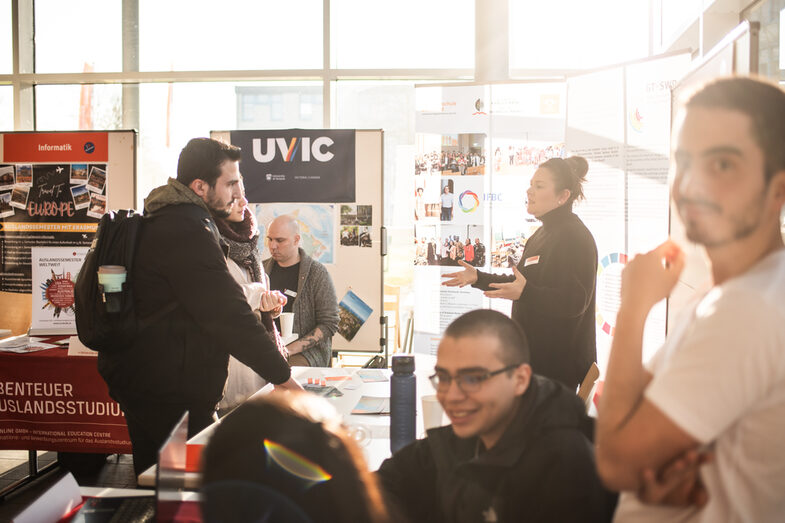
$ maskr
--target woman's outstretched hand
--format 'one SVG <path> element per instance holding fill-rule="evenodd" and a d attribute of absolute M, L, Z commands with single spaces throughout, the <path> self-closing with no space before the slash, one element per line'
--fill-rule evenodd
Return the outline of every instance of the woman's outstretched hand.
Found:
<path fill-rule="evenodd" d="M 477 269 L 464 261 L 458 261 L 459 264 L 464 267 L 463 271 L 451 273 L 446 273 L 441 276 L 444 278 L 451 278 L 442 282 L 442 285 L 449 286 L 457 286 L 462 287 L 473 284 L 477 281 L 478 278 Z"/>

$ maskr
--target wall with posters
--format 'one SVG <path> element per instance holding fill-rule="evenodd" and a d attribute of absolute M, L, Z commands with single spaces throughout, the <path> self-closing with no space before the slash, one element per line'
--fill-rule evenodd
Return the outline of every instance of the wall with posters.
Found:
<path fill-rule="evenodd" d="M 415 250 L 414 269 L 414 351 L 434 354 L 441 334 L 454 318 L 472 309 L 490 307 L 509 313 L 511 302 L 504 300 L 487 300 L 479 290 L 468 288 L 450 288 L 441 286 L 442 275 L 459 269 L 458 262 L 462 260 L 482 270 L 494 272 L 509 272 L 509 263 L 517 263 L 526 240 L 539 224 L 525 212 L 525 192 L 536 166 L 548 158 L 564 155 L 565 91 L 564 82 L 524 82 L 511 84 L 417 87 L 416 146 L 412 194 L 414 205 Z"/>
<path fill-rule="evenodd" d="M 243 152 L 240 168 L 250 206 L 255 211 L 260 230 L 259 248 L 264 259 L 270 258 L 265 244 L 266 228 L 275 217 L 290 213 L 298 220 L 302 235 L 301 245 L 308 254 L 325 265 L 334 283 L 341 318 L 338 332 L 332 338 L 333 351 L 380 352 L 380 319 L 383 307 L 383 148 L 383 132 L 379 130 L 293 130 L 271 130 L 213 131 L 211 137 L 240 146 Z"/>
<path fill-rule="evenodd" d="M 668 237 L 670 129 L 670 91 L 688 70 L 690 61 L 689 53 L 680 53 L 570 77 L 567 82 L 567 115 L 566 145 L 571 153 L 586 157 L 590 164 L 585 191 L 586 200 L 575 206 L 575 211 L 592 231 L 598 247 L 599 263 L 597 282 L 597 347 L 599 368 L 605 369 L 618 311 L 621 271 L 629 256 L 650 250 Z M 665 302 L 661 302 L 649 315 L 644 335 L 644 357 L 649 357 L 665 341 Z"/>
<path fill-rule="evenodd" d="M 135 200 L 135 159 L 136 131 L 91 132 L 56 132 L 48 133 L 26 132 L 0 134 L 0 310 L 4 311 L 0 327 L 10 328 L 15 335 L 27 331 L 31 323 L 32 294 L 39 291 L 40 285 L 33 283 L 32 252 L 33 248 L 58 247 L 83 248 L 89 246 L 101 215 L 109 208 L 133 208 Z M 56 307 L 59 319 L 74 313 L 68 307 Z"/>
<path fill-rule="evenodd" d="M 508 267 L 519 260 L 527 239 L 541 224 L 525 212 L 525 192 L 536 166 L 549 158 L 582 155 L 591 163 L 584 190 L 587 198 L 573 208 L 593 233 L 599 250 L 597 300 L 598 364 L 604 370 L 618 306 L 621 270 L 629 254 L 647 250 L 667 238 L 669 201 L 668 180 L 670 132 L 670 91 L 689 69 L 690 54 L 679 53 L 573 76 L 565 82 L 526 82 L 505 84 L 450 86 L 425 86 L 417 88 L 416 151 L 413 194 L 415 237 L 415 351 L 434 352 L 444 329 L 458 314 L 481 306 L 509 312 L 511 304 L 508 300 L 486 300 L 478 290 L 440 287 L 441 274 L 454 271 L 458 259 L 467 259 L 466 239 L 471 239 L 472 264 L 489 272 L 510 272 Z M 661 304 L 650 316 L 645 335 L 645 350 L 656 350 L 665 335 L 665 304 Z M 477 237 L 485 258 L 477 260 Z M 469 166 L 479 163 L 482 167 L 469 172 Z M 462 242 L 453 253 L 456 238 Z"/>

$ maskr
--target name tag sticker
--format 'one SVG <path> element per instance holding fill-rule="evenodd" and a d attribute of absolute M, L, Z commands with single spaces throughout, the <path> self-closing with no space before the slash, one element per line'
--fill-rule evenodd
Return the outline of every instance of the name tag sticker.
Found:
<path fill-rule="evenodd" d="M 531 265 L 538 264 L 539 262 L 540 256 L 538 255 L 539 256 L 535 256 L 527 258 L 524 263 L 524 267 L 527 267 Z"/>
<path fill-rule="evenodd" d="M 286 289 L 283 293 L 293 298 L 296 298 L 297 294 L 297 292 L 292 290 Z"/>

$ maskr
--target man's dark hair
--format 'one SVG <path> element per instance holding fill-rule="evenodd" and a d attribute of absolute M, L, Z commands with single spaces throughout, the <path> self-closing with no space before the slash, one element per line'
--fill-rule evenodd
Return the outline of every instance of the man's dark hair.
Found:
<path fill-rule="evenodd" d="M 444 334 L 445 337 L 460 338 L 470 336 L 474 337 L 484 335 L 497 337 L 501 350 L 500 358 L 505 365 L 530 362 L 530 352 L 527 338 L 522 328 L 514 321 L 500 312 L 488 309 L 477 309 L 461 315 L 448 326 Z"/>
<path fill-rule="evenodd" d="M 177 170 L 177 181 L 187 186 L 197 179 L 205 181 L 210 187 L 214 187 L 220 174 L 222 164 L 226 161 L 241 161 L 241 148 L 216 140 L 208 138 L 192 138 L 180 153 Z"/>
<path fill-rule="evenodd" d="M 732 77 L 716 80 L 707 84 L 694 94 L 686 104 L 686 109 L 699 107 L 704 108 L 719 108 L 741 112 L 751 119 L 753 139 L 763 151 L 765 162 L 765 179 L 767 183 L 775 173 L 785 169 L 785 106 L 785 92 L 778 86 L 762 79 L 743 77 Z"/>

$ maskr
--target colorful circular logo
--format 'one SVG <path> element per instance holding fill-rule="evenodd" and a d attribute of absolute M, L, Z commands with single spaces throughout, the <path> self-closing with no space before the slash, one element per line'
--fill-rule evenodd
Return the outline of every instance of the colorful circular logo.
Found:
<path fill-rule="evenodd" d="M 84 149 L 85 153 L 90 154 L 91 154 L 95 151 L 95 147 L 94 143 L 90 142 L 86 142 L 84 145 Z"/>
<path fill-rule="evenodd" d="M 600 282 L 603 272 L 616 265 L 626 265 L 628 258 L 626 254 L 615 252 L 607 255 L 601 259 L 598 265 L 597 278 L 597 288 L 600 289 Z M 596 321 L 599 328 L 608 335 L 613 336 L 615 332 L 615 326 L 610 324 L 604 317 L 598 305 L 596 312 Z M 615 291 L 617 294 L 620 289 L 620 281 L 616 282 L 609 282 L 603 287 L 607 292 L 611 292 Z M 607 311 L 609 316 L 615 320 L 616 311 Z"/>
<path fill-rule="evenodd" d="M 633 130 L 637 132 L 643 132 L 643 118 L 638 107 L 634 107 L 630 112 L 629 115 L 630 124 Z"/>
<path fill-rule="evenodd" d="M 460 194 L 459 199 L 459 206 L 464 213 L 470 213 L 475 211 L 479 206 L 479 199 L 476 193 L 469 190 L 466 190 Z"/>

